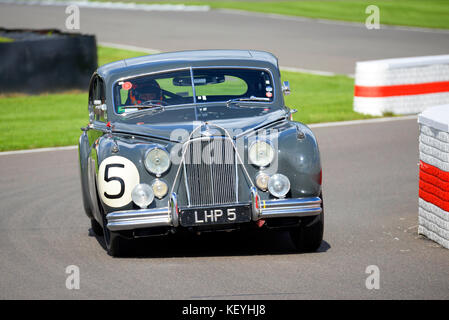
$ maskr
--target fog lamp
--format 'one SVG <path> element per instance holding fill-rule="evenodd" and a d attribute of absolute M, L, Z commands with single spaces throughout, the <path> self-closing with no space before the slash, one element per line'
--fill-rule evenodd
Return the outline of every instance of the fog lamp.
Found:
<path fill-rule="evenodd" d="M 266 191 L 268 187 L 268 183 L 269 179 L 270 178 L 268 174 L 261 172 L 256 176 L 256 184 L 258 188 L 264 191 Z"/>
<path fill-rule="evenodd" d="M 131 194 L 131 197 L 134 203 L 138 206 L 143 209 L 146 208 L 153 202 L 154 198 L 154 194 L 152 188 L 147 184 L 138 184 L 133 190 Z"/>
<path fill-rule="evenodd" d="M 272 176 L 271 176 L 268 182 L 268 189 L 270 193 L 274 196 L 278 198 L 283 198 L 287 194 L 290 189 L 290 182 L 288 178 L 285 175 L 281 174 L 276 174 Z"/>
<path fill-rule="evenodd" d="M 157 179 L 153 181 L 152 185 L 152 189 L 155 196 L 156 197 L 159 199 L 163 198 L 167 193 L 168 191 L 168 186 L 164 181 Z"/>

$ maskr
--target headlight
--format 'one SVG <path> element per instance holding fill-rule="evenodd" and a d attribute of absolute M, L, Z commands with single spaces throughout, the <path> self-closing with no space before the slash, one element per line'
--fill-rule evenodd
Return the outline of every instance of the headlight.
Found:
<path fill-rule="evenodd" d="M 256 184 L 258 188 L 264 191 L 266 191 L 268 187 L 268 182 L 270 177 L 266 173 L 260 172 L 256 177 Z"/>
<path fill-rule="evenodd" d="M 152 185 L 152 189 L 155 196 L 159 199 L 161 199 L 167 194 L 168 190 L 168 186 L 164 181 L 157 179 L 153 181 Z"/>
<path fill-rule="evenodd" d="M 162 174 L 168 170 L 171 164 L 170 159 L 168 152 L 160 148 L 155 147 L 149 150 L 146 154 L 144 162 L 147 170 L 154 174 L 158 176 Z"/>
<path fill-rule="evenodd" d="M 150 205 L 154 199 L 154 194 L 151 187 L 147 184 L 138 184 L 133 190 L 131 194 L 131 197 L 134 203 L 138 206 L 143 209 L 148 207 L 149 203 Z"/>
<path fill-rule="evenodd" d="M 288 178 L 284 175 L 280 174 L 276 174 L 272 176 L 271 176 L 268 182 L 268 189 L 271 194 L 276 197 L 279 198 L 285 197 L 285 196 L 288 192 L 290 189 L 290 182 Z"/>
<path fill-rule="evenodd" d="M 257 166 L 262 167 L 268 166 L 273 160 L 274 158 L 275 153 L 273 148 L 268 141 L 257 141 L 251 145 L 248 152 L 248 156 L 251 163 Z"/>

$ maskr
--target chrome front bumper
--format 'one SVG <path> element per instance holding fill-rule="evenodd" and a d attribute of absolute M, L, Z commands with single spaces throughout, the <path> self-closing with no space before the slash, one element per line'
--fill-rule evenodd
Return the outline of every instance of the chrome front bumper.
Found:
<path fill-rule="evenodd" d="M 176 227 L 179 225 L 178 208 L 176 195 L 172 194 L 168 207 L 149 209 L 143 209 L 137 210 L 112 212 L 107 215 L 107 228 L 112 231 L 128 230 L 151 227 L 168 226 Z M 265 200 L 258 200 L 257 192 L 252 190 L 253 197 L 251 198 L 252 216 L 252 220 L 257 221 L 261 219 L 271 218 L 292 217 L 303 217 L 319 215 L 322 211 L 321 203 L 322 201 L 319 197 L 287 199 Z"/>
<path fill-rule="evenodd" d="M 165 226 L 171 226 L 172 224 L 171 218 L 168 211 L 168 207 L 161 208 L 149 209 L 144 209 L 128 211 L 122 211 L 112 212 L 107 215 L 107 226 L 109 230 L 113 231 L 126 230 L 130 230 L 140 228 L 152 227 Z"/>
<path fill-rule="evenodd" d="M 321 198 L 317 197 L 310 198 L 299 198 L 289 199 L 267 200 L 261 200 L 260 208 L 260 212 L 258 216 L 259 219 L 271 218 L 284 217 L 302 217 L 319 215 L 322 211 L 321 202 L 322 202 Z"/>

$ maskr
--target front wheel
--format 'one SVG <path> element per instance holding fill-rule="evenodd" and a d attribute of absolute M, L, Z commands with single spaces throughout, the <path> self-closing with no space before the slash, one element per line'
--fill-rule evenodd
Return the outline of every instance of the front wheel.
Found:
<path fill-rule="evenodd" d="M 322 206 L 322 211 L 319 216 L 312 219 L 302 219 L 300 226 L 290 230 L 290 236 L 293 243 L 296 249 L 300 252 L 315 252 L 319 248 L 321 244 L 323 239 L 324 227 L 324 214 L 323 203 Z M 322 199 L 322 196 L 319 197 Z"/>
<path fill-rule="evenodd" d="M 121 237 L 119 233 L 111 231 L 107 228 L 107 223 L 105 218 L 103 216 L 103 231 L 105 244 L 107 252 L 110 256 L 117 257 L 121 257 L 126 256 L 129 252 L 129 244 L 130 240 Z"/>
<path fill-rule="evenodd" d="M 95 235 L 100 236 L 104 235 L 103 234 L 103 229 L 101 225 L 94 219 L 96 218 L 91 218 L 91 228 Z"/>

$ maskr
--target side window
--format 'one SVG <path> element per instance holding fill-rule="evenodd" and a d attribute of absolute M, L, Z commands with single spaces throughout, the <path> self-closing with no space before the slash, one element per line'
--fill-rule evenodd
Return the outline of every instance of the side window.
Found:
<path fill-rule="evenodd" d="M 92 110 L 94 114 L 94 120 L 97 121 L 107 122 L 107 111 L 105 101 L 105 92 L 104 81 L 97 75 L 92 81 L 91 86 L 89 90 L 89 104 L 90 110 Z"/>

